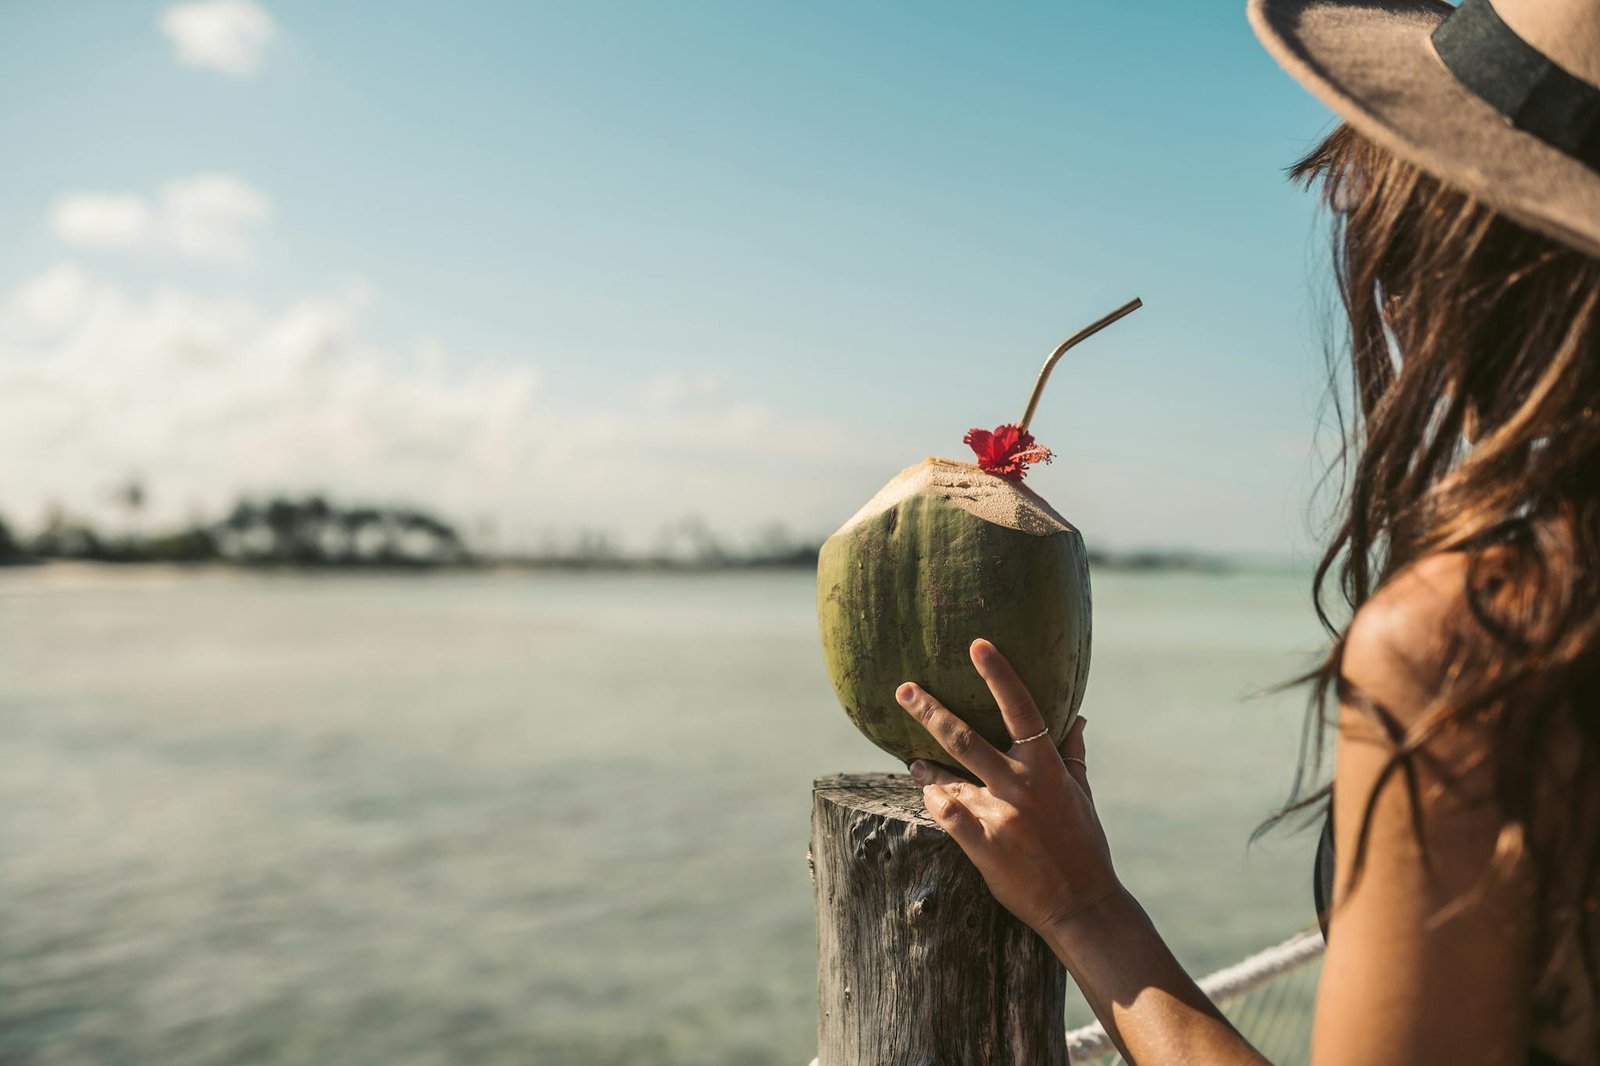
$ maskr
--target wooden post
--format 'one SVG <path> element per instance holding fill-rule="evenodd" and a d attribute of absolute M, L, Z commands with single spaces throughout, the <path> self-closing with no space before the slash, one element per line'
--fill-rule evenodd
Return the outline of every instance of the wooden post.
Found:
<path fill-rule="evenodd" d="M 818 926 L 818 1066 L 1067 1066 L 1064 1019 L 1067 974 L 1043 941 L 996 903 L 976 870 L 955 843 L 924 812 L 920 790 L 906 775 L 854 774 L 818 778 L 813 791 L 811 854 Z"/>

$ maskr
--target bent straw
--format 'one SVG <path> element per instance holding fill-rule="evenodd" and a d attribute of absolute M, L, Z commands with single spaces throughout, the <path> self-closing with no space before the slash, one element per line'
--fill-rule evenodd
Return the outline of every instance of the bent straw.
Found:
<path fill-rule="evenodd" d="M 1068 350 L 1142 306 L 1142 300 L 1136 297 L 1114 311 L 1074 334 L 1057 347 L 1043 365 L 1022 418 L 1018 424 L 1021 431 L 1027 431 L 1047 381 L 1055 365 Z"/>

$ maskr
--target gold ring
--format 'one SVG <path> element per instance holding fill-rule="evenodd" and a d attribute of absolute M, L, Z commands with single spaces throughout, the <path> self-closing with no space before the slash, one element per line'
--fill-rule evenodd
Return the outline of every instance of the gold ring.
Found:
<path fill-rule="evenodd" d="M 1038 733 L 1024 738 L 1014 739 L 1013 746 L 1022 744 L 1044 738 L 1049 736 L 1049 730 L 1046 729 Z"/>

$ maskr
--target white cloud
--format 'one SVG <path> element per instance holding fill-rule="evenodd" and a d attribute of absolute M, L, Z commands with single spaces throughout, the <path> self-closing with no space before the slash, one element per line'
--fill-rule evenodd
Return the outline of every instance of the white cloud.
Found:
<path fill-rule="evenodd" d="M 260 70 L 263 54 L 277 35 L 276 23 L 268 12 L 252 0 L 194 0 L 172 5 L 161 14 L 160 26 L 175 48 L 177 57 L 183 64 L 211 69 L 235 78 L 250 78 Z"/>
<path fill-rule="evenodd" d="M 87 302 L 92 282 L 88 274 L 76 265 L 64 263 L 19 286 L 11 293 L 0 319 L 13 331 L 12 340 L 20 342 L 66 329 L 72 325 Z"/>
<path fill-rule="evenodd" d="M 89 193 L 68 194 L 57 201 L 53 214 L 54 231 L 62 240 L 92 247 L 132 247 L 148 242 L 155 229 L 155 214 L 150 204 L 144 197 L 129 193 Z"/>
<path fill-rule="evenodd" d="M 240 262 L 252 257 L 254 235 L 271 217 L 271 201 L 265 193 L 236 176 L 210 172 L 165 183 L 156 198 L 128 192 L 72 192 L 59 197 L 52 209 L 52 228 L 58 239 L 81 246 L 100 248 L 162 248 L 195 257 Z"/>
<path fill-rule="evenodd" d="M 92 515 L 106 507 L 107 489 L 133 474 L 147 478 L 157 519 L 182 519 L 193 509 L 216 511 L 242 492 L 323 491 L 351 500 L 402 500 L 437 507 L 469 525 L 488 517 L 512 540 L 590 528 L 613 532 L 625 546 L 650 547 L 662 526 L 691 514 L 738 535 L 779 519 L 802 533 L 825 533 L 876 488 L 883 471 L 855 458 L 877 452 L 835 426 L 790 417 L 730 395 L 707 375 L 690 373 L 585 411 L 543 401 L 539 372 L 528 363 L 500 358 L 462 359 L 434 348 L 416 354 L 382 350 L 364 339 L 363 314 L 371 295 L 362 288 L 267 309 L 243 300 L 204 298 L 168 287 L 141 294 L 97 279 L 79 266 L 62 264 L 0 295 L 0 514 L 32 523 L 52 501 Z"/>

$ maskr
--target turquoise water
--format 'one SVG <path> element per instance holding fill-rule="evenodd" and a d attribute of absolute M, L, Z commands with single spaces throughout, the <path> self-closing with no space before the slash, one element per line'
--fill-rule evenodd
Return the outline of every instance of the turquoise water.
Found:
<path fill-rule="evenodd" d="M 824 772 L 899 768 L 854 732 L 833 700 L 817 649 L 809 574 L 296 576 L 54 568 L 0 572 L 0 949 L 0 1061 L 10 1063 L 622 1064 L 796 1064 L 814 1054 L 813 927 L 805 856 L 810 780 Z M 1284 577 L 1102 574 L 1096 577 L 1095 659 L 1085 708 L 1093 779 L 1119 867 L 1188 964 L 1204 971 L 1308 924 L 1310 836 L 1277 835 L 1247 851 L 1247 834 L 1288 788 L 1303 697 L 1243 698 L 1298 671 L 1319 644 L 1301 581 Z"/>

